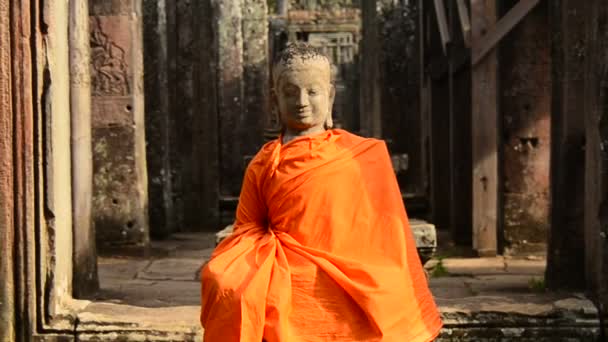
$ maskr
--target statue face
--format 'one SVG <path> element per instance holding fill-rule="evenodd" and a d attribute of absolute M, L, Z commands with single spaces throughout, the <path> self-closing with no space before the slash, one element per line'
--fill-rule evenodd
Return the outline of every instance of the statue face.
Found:
<path fill-rule="evenodd" d="M 318 59 L 309 59 L 293 62 L 289 68 L 283 69 L 276 82 L 273 96 L 279 111 L 280 118 L 288 133 L 295 135 L 311 134 L 325 130 L 325 123 L 331 112 L 335 91 L 331 81 L 330 69 L 326 60 Z"/>

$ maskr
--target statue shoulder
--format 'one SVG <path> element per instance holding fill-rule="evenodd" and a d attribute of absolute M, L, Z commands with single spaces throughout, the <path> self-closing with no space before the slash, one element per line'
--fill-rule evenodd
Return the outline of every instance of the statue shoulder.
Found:
<path fill-rule="evenodd" d="M 372 146 L 379 149 L 384 150 L 388 153 L 388 149 L 385 141 L 381 139 L 360 136 L 356 134 L 340 129 L 336 129 L 334 134 L 339 134 L 341 140 L 351 146 L 362 146 L 360 145 Z"/>
<path fill-rule="evenodd" d="M 258 166 L 267 164 L 267 163 L 271 157 L 273 151 L 278 143 L 277 139 L 271 141 L 264 144 L 258 151 L 254 157 L 250 160 L 249 166 Z"/>

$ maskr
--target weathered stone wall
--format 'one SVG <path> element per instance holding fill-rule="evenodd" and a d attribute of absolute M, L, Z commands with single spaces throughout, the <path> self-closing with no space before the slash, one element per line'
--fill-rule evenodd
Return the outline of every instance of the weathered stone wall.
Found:
<path fill-rule="evenodd" d="M 145 151 L 144 102 L 142 42 L 141 2 L 137 0 L 93 0 L 89 1 L 90 15 L 91 68 L 93 104 L 92 124 L 93 128 L 94 179 L 93 215 L 97 231 L 97 240 L 101 250 L 117 247 L 141 249 L 148 247 L 149 237 L 148 230 L 147 181 Z"/>
<path fill-rule="evenodd" d="M 551 72 L 549 19 L 547 5 L 543 3 L 539 5 L 523 19 L 501 43 L 501 64 L 500 69 L 501 89 L 500 110 L 502 115 L 503 173 L 504 227 L 505 252 L 509 253 L 528 252 L 544 252 L 549 228 L 549 190 L 551 83 Z M 513 6 L 515 0 L 508 3 Z"/>
<path fill-rule="evenodd" d="M 408 158 L 407 169 L 400 169 L 397 174 L 404 193 L 421 195 L 426 192 L 425 184 L 426 170 L 424 166 L 424 156 L 421 149 L 423 131 L 420 104 L 420 78 L 421 64 L 419 46 L 419 30 L 418 9 L 416 4 L 406 5 L 398 5 L 384 4 L 379 14 L 377 23 L 381 48 L 377 50 L 379 54 L 382 127 L 382 138 L 386 140 L 391 154 L 401 155 L 406 154 Z"/>
<path fill-rule="evenodd" d="M 239 132 L 242 155 L 246 158 L 242 163 L 245 167 L 249 156 L 250 157 L 256 154 L 262 142 L 263 130 L 268 119 L 269 97 L 270 86 L 269 81 L 268 18 L 266 0 L 245 0 L 243 8 L 243 20 L 242 24 L 243 40 L 244 117 L 242 123 L 241 131 Z"/>
<path fill-rule="evenodd" d="M 218 230 L 221 226 L 217 221 L 222 210 L 225 222 L 232 221 L 244 171 L 248 161 L 262 145 L 264 124 L 267 120 L 268 96 L 268 27 L 266 2 L 262 0 L 233 1 L 145 0 L 145 29 L 146 87 L 147 97 L 146 122 L 150 202 L 151 234 L 162 238 L 175 231 Z"/>
<path fill-rule="evenodd" d="M 200 188 L 200 149 L 196 149 L 205 139 L 203 117 L 198 99 L 200 90 L 196 83 L 197 79 L 203 82 L 201 86 L 208 84 L 211 80 L 197 78 L 197 70 L 211 67 L 207 61 L 200 60 L 204 51 L 215 48 L 209 33 L 203 36 L 199 35 L 201 26 L 214 20 L 208 10 L 201 11 L 203 5 L 189 0 L 168 1 L 162 0 L 145 0 L 144 5 L 144 45 L 146 96 L 146 120 L 151 231 L 153 237 L 163 238 L 176 231 L 188 231 L 205 229 L 206 221 L 201 214 L 202 210 L 200 198 L 205 190 Z"/>
<path fill-rule="evenodd" d="M 168 3 L 164 0 L 143 0 L 144 76 L 145 98 L 145 124 L 149 206 L 150 233 L 152 237 L 165 237 L 175 230 L 175 225 L 172 176 L 169 139 L 171 135 L 170 124 L 170 95 L 168 61 L 167 9 L 173 2 Z"/>
<path fill-rule="evenodd" d="M 585 285 L 585 228 L 584 224 L 585 204 L 585 122 L 581 117 L 585 102 L 585 91 L 586 29 L 585 24 L 588 19 L 585 12 L 586 3 L 575 0 L 566 0 L 551 3 L 550 10 L 552 57 L 551 55 L 552 83 L 551 124 L 551 187 L 550 192 L 551 200 L 551 231 L 549 235 L 547 260 L 546 279 L 547 286 L 552 289 L 583 289 Z"/>
<path fill-rule="evenodd" d="M 11 82 L 11 61 L 10 44 L 11 38 L 9 5 L 8 0 L 1 0 L 0 5 L 0 108 L 3 114 L 0 118 L 0 244 L 7 247 L 14 245 L 13 223 L 14 219 L 13 194 L 14 183 L 13 178 L 12 143 L 13 130 Z M 8 247 L 0 262 L 0 276 L 4 280 L 0 284 L 0 296 L 3 300 L 3 304 L 0 308 L 0 340 L 5 341 L 13 340 L 15 336 L 14 315 L 14 289 L 13 251 Z"/>
<path fill-rule="evenodd" d="M 585 9 L 587 41 L 585 64 L 585 97 L 584 101 L 585 123 L 585 218 L 585 274 L 587 289 L 593 294 L 593 298 L 607 317 L 608 299 L 608 150 L 606 146 L 608 142 L 608 79 L 608 4 L 604 1 L 590 1 Z M 605 331 L 604 338 L 608 335 L 608 331 Z"/>
<path fill-rule="evenodd" d="M 261 0 L 243 0 L 228 3 L 220 1 L 214 2 L 214 12 L 217 22 L 218 65 L 218 100 L 220 160 L 220 202 L 224 212 L 222 216 L 223 224 L 233 221 L 233 211 L 239 194 L 245 169 L 249 160 L 263 144 L 263 131 L 266 120 L 268 104 L 268 27 L 266 2 Z"/>
<path fill-rule="evenodd" d="M 380 69 L 378 52 L 380 48 L 379 42 L 378 23 L 378 9 L 375 1 L 364 1 L 361 5 L 361 55 L 360 62 L 361 74 L 359 106 L 361 112 L 359 116 L 360 120 L 359 126 L 361 134 L 367 136 L 380 137 L 382 133 L 380 94 Z"/>

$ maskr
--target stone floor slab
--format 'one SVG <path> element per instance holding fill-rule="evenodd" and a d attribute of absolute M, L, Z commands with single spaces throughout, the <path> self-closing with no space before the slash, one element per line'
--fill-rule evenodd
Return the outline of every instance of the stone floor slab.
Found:
<path fill-rule="evenodd" d="M 147 282 L 140 280 L 134 280 L 107 287 L 103 287 L 97 295 L 95 301 L 103 301 L 109 303 L 131 305 L 141 307 L 166 307 L 188 305 L 200 305 L 200 283 L 191 281 L 167 281 Z"/>
<path fill-rule="evenodd" d="M 546 268 L 546 259 L 536 259 L 532 260 L 520 259 L 516 259 L 506 258 L 505 261 L 506 267 L 506 271 L 511 274 L 523 274 L 543 276 Z"/>
<path fill-rule="evenodd" d="M 153 260 L 149 266 L 142 270 L 137 275 L 138 279 L 146 280 L 191 281 L 195 281 L 197 278 L 197 274 L 205 260 L 185 258 L 166 258 L 168 259 Z"/>
<path fill-rule="evenodd" d="M 493 257 L 489 258 L 447 258 L 440 261 L 449 274 L 456 275 L 502 274 L 506 273 L 504 258 L 502 257 Z"/>
<path fill-rule="evenodd" d="M 138 273 L 147 267 L 151 261 L 146 259 L 130 258 L 118 258 L 98 257 L 98 272 L 101 283 L 102 282 L 107 279 L 118 279 L 116 280 L 125 279 L 134 279 Z"/>
<path fill-rule="evenodd" d="M 494 275 L 479 275 L 465 280 L 465 282 L 474 293 L 478 295 L 492 295 L 502 293 L 534 293 L 539 291 L 534 282 L 539 279 L 533 275 L 522 275 L 500 274 Z"/>

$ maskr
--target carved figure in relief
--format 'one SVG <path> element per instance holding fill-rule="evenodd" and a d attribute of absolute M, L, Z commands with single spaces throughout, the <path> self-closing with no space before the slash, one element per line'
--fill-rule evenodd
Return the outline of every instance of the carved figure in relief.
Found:
<path fill-rule="evenodd" d="M 128 77 L 128 68 L 125 50 L 114 42 L 110 36 L 104 32 L 101 19 L 97 17 L 93 17 L 90 24 L 91 30 L 90 40 L 91 52 L 91 73 L 92 89 L 93 95 L 100 96 L 124 96 L 130 94 L 130 89 Z"/>

